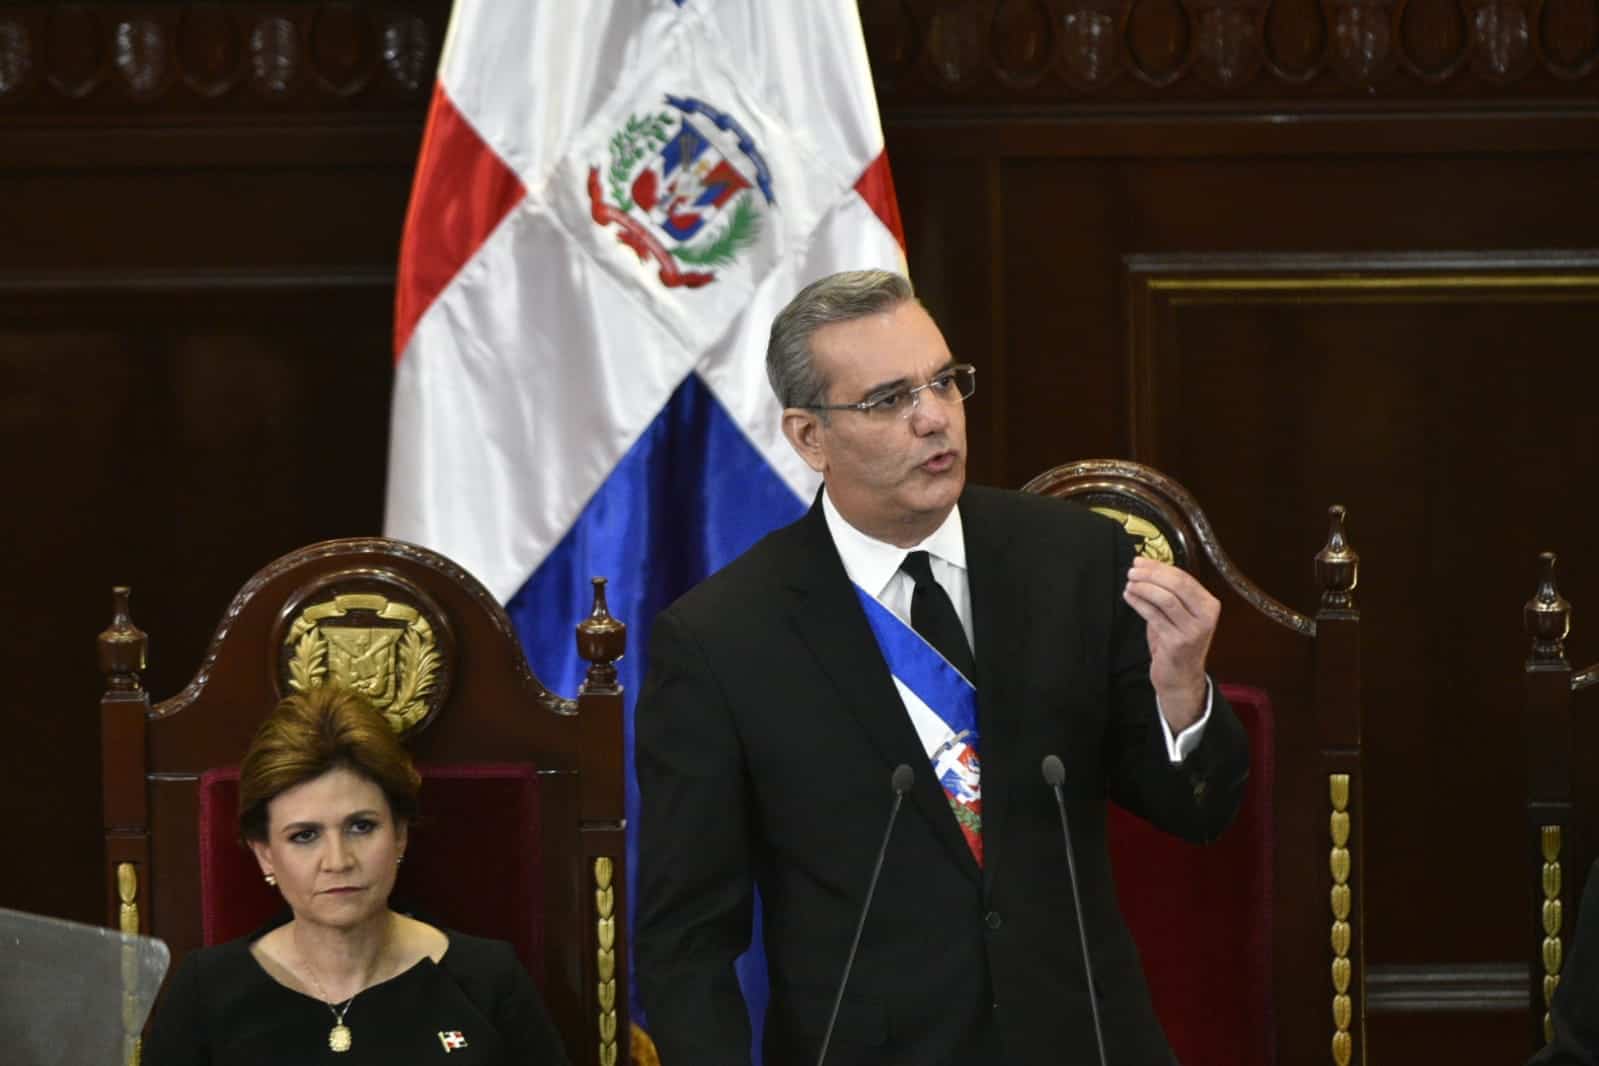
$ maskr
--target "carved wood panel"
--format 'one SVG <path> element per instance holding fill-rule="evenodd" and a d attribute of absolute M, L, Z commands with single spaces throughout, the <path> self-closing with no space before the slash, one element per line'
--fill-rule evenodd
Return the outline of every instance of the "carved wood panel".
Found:
<path fill-rule="evenodd" d="M 875 77 L 885 104 L 930 104 L 958 101 L 968 104 L 1270 99 L 1345 103 L 1408 99 L 1489 99 L 1532 94 L 1578 97 L 1593 92 L 1589 80 L 1599 57 L 1599 0 L 1082 0 L 862 0 L 861 7 Z"/>
<path fill-rule="evenodd" d="M 241 113 L 314 114 L 395 111 L 410 114 L 431 84 L 444 29 L 445 3 L 399 5 L 345 2 L 301 3 L 143 3 L 0 4 L 0 114 L 104 116 L 150 113 L 190 113 L 233 116 Z"/>
<path fill-rule="evenodd" d="M 1588 95 L 1599 52 L 1599 0 L 862 0 L 861 10 L 875 77 L 885 104 L 1287 100 L 1313 102 L 1544 97 Z M 144 3 L 0 4 L 0 109 L 37 114 L 124 114 L 154 111 L 307 113 L 393 109 L 427 90 L 436 61 L 448 7 L 446 3 Z"/>

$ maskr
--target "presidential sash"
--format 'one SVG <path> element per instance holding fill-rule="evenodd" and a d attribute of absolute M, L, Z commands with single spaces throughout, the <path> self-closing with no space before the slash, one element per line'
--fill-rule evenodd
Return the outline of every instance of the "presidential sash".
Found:
<path fill-rule="evenodd" d="M 959 826 L 980 867 L 983 860 L 978 716 L 975 686 L 908 625 L 857 585 L 856 591 L 898 691 Z"/>

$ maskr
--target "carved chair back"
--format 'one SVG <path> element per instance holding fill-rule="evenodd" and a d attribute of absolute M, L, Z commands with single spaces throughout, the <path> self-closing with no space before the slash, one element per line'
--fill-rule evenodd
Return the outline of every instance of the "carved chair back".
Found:
<path fill-rule="evenodd" d="M 1179 1059 L 1191 1065 L 1314 1061 L 1331 1056 L 1337 1066 L 1364 1061 L 1361 920 L 1361 731 L 1357 612 L 1353 597 L 1359 562 L 1345 535 L 1343 507 L 1331 507 L 1329 539 L 1313 561 L 1321 601 L 1313 616 L 1294 611 L 1260 589 L 1228 558 L 1201 507 L 1179 483 L 1152 468 L 1125 460 L 1086 460 L 1055 467 L 1035 477 L 1024 490 L 1071 500 L 1115 519 L 1139 542 L 1142 554 L 1183 567 L 1201 579 L 1224 604 L 1209 668 L 1251 736 L 1251 778 L 1237 823 L 1213 846 L 1200 850 L 1163 835 L 1113 806 L 1108 830 L 1123 910 L 1139 944 L 1155 1005 Z"/>
<path fill-rule="evenodd" d="M 575 1063 L 598 1066 L 628 1061 L 622 698 L 614 664 L 625 648 L 625 628 L 607 614 L 601 579 L 592 604 L 550 605 L 561 612 L 591 611 L 576 629 L 580 653 L 592 665 L 575 700 L 552 694 L 533 676 L 505 612 L 476 579 L 442 556 L 401 542 L 374 538 L 321 542 L 279 558 L 250 579 L 229 605 L 193 680 L 176 696 L 153 705 L 141 683 L 147 640 L 130 619 L 128 589 L 116 589 L 113 624 L 98 639 L 107 690 L 101 705 L 107 914 L 112 924 L 164 938 L 176 959 L 206 943 L 239 934 L 279 902 L 262 887 L 250 856 L 230 838 L 237 764 L 259 722 L 285 693 L 335 680 L 366 692 L 403 739 L 423 773 L 423 819 L 413 830 L 413 851 L 394 892 L 396 907 L 412 892 L 420 914 L 514 943 L 537 982 Z"/>
<path fill-rule="evenodd" d="M 1592 726 L 1576 718 L 1576 694 L 1599 685 L 1599 664 L 1575 670 L 1567 658 L 1565 642 L 1571 627 L 1572 606 L 1556 588 L 1556 553 L 1546 551 L 1539 556 L 1537 582 L 1533 596 L 1523 607 L 1523 627 L 1532 644 L 1524 666 L 1524 730 L 1527 765 L 1527 865 L 1534 909 L 1529 926 L 1528 957 L 1532 1047 L 1541 1047 L 1553 1037 L 1549 1010 L 1565 961 L 1592 862 L 1599 853 L 1599 820 L 1582 812 L 1599 810 L 1599 783 L 1592 772 L 1574 772 L 1574 768 L 1593 747 Z"/>

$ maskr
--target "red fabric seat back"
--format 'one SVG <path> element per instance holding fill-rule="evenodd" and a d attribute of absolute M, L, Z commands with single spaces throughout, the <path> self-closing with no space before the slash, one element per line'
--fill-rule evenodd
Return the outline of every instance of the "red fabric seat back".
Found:
<path fill-rule="evenodd" d="M 410 829 L 407 849 L 390 904 L 460 932 L 509 940 L 529 972 L 543 984 L 543 931 L 538 917 L 543 906 L 540 836 L 539 774 L 527 764 L 466 764 L 422 768 L 421 817 Z M 254 857 L 237 841 L 238 768 L 228 766 L 203 773 L 199 786 L 200 880 L 203 940 L 208 946 L 249 934 L 285 909 L 282 897 L 264 882 Z"/>
<path fill-rule="evenodd" d="M 1107 831 L 1121 908 L 1141 953 L 1154 1005 L 1173 1049 L 1183 1066 L 1266 1066 L 1273 1062 L 1272 937 L 1274 841 L 1273 794 L 1275 752 L 1271 703 L 1263 691 L 1243 686 L 1221 685 L 1251 739 L 1251 769 L 1242 805 L 1234 824 L 1213 844 L 1198 847 L 1169 836 L 1112 804 Z"/>

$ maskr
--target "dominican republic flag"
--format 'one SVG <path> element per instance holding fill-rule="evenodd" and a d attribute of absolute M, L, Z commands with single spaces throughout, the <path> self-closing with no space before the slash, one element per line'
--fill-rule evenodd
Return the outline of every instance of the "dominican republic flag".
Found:
<path fill-rule="evenodd" d="M 583 675 L 571 628 L 590 600 L 589 577 L 608 576 L 611 610 L 629 625 L 629 656 L 619 665 L 629 694 L 639 691 L 651 618 L 671 600 L 806 508 L 817 481 L 786 443 L 764 372 L 765 341 L 773 315 L 806 283 L 843 268 L 904 269 L 903 241 L 855 0 L 457 0 L 442 56 L 401 247 L 396 314 L 396 368 L 385 533 L 438 550 L 465 566 L 505 603 L 540 678 L 557 691 L 574 692 Z"/>

